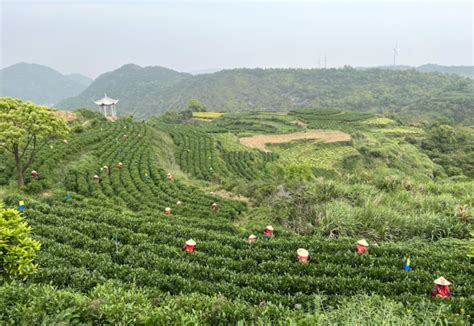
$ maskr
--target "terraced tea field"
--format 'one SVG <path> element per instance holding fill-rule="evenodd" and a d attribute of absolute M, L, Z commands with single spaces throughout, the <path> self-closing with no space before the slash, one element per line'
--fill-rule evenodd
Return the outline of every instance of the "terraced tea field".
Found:
<path fill-rule="evenodd" d="M 24 199 L 26 207 L 23 215 L 32 228 L 32 237 L 43 244 L 36 260 L 40 269 L 27 280 L 0 286 L 0 323 L 5 324 L 213 324 L 336 324 L 347 320 L 347 314 L 375 318 L 384 321 L 389 306 L 395 319 L 417 323 L 441 323 L 440 314 L 451 324 L 467 324 L 472 318 L 474 303 L 474 266 L 468 255 L 467 224 L 453 215 L 454 203 L 473 200 L 465 193 L 469 183 L 441 185 L 432 183 L 422 187 L 396 176 L 380 179 L 368 174 L 352 176 L 350 180 L 324 181 L 312 179 L 308 187 L 315 186 L 317 204 L 323 211 L 315 210 L 309 225 L 332 230 L 329 238 L 323 232 L 301 235 L 271 219 L 284 218 L 285 211 L 272 211 L 272 206 L 293 198 L 293 193 L 273 178 L 266 168 L 275 164 L 287 165 L 307 163 L 316 168 L 331 170 L 347 157 L 360 154 L 351 144 L 352 135 L 339 131 L 313 131 L 281 134 L 268 134 L 240 138 L 240 145 L 234 142 L 244 129 L 235 115 L 227 137 L 207 125 L 147 123 L 121 119 L 115 122 L 96 121 L 86 130 L 72 134 L 67 144 L 59 140 L 37 157 L 34 168 L 39 171 L 40 178 L 28 177 L 25 191 L 1 191 L 6 207 L 16 208 L 20 199 Z M 452 282 L 452 299 L 429 299 L 433 280 L 442 275 Z M 256 195 L 243 202 L 208 192 L 209 186 L 224 191 L 227 184 Z M 428 222 L 411 224 L 408 219 L 387 222 L 382 218 L 396 210 L 410 217 L 415 209 Z M 367 228 L 349 229 L 349 221 L 338 223 L 347 211 L 361 214 L 357 225 L 369 224 Z M 158 159 L 158 146 L 165 146 L 164 133 L 169 139 L 174 162 Z M 367 254 L 357 254 L 353 244 L 363 236 L 371 243 Z M 297 248 L 306 248 L 312 256 L 308 264 L 298 263 L 295 256 Z M 294 116 L 276 117 L 274 123 L 291 131 Z M 197 243 L 195 253 L 182 251 L 183 244 L 192 237 Z M 264 241 L 263 230 L 271 222 L 274 226 L 273 238 Z M 168 178 L 167 165 L 175 164 L 181 169 L 180 174 Z M 267 123 L 262 119 L 248 130 L 252 134 Z M 407 256 L 412 258 L 412 271 L 403 269 Z M 390 205 L 383 215 L 377 210 L 380 205 Z M 257 235 L 256 243 L 247 242 L 249 234 Z M 44 191 L 51 193 L 47 199 L 38 195 Z M 346 227 L 351 236 L 341 236 Z M 352 117 L 344 113 L 347 125 Z M 295 202 L 305 209 L 303 200 Z M 328 110 L 327 115 L 340 115 Z M 385 233 L 375 233 L 385 227 Z"/>

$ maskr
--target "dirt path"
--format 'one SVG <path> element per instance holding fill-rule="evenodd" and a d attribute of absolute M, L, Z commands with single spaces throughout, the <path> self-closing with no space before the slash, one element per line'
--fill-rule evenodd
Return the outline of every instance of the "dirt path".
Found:
<path fill-rule="evenodd" d="M 277 134 L 257 135 L 249 137 L 244 137 L 239 139 L 240 143 L 245 146 L 252 148 L 259 149 L 264 151 L 268 151 L 265 145 L 268 144 L 274 144 L 285 143 L 289 142 L 293 140 L 312 139 L 318 139 L 328 143 L 333 142 L 347 141 L 351 140 L 351 135 L 339 131 L 321 130 L 310 130 L 305 132 L 300 132 L 285 134 Z"/>

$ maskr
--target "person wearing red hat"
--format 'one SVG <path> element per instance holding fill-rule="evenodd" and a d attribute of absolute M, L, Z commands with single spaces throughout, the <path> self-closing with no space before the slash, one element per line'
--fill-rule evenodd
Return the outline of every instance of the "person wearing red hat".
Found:
<path fill-rule="evenodd" d="M 32 170 L 31 175 L 31 176 L 35 178 L 39 176 L 39 174 L 36 170 Z"/>

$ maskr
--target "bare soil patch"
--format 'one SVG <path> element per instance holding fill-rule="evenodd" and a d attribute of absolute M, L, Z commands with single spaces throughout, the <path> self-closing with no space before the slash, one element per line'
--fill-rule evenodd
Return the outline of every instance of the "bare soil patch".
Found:
<path fill-rule="evenodd" d="M 268 151 L 266 148 L 266 144 L 273 144 L 286 143 L 294 140 L 311 139 L 317 139 L 328 143 L 335 142 L 347 141 L 351 140 L 351 136 L 346 133 L 338 131 L 326 130 L 307 130 L 309 131 L 284 134 L 272 134 L 257 135 L 249 137 L 244 137 L 239 139 L 240 143 L 245 146 L 252 148 L 259 149 L 263 151 Z"/>
<path fill-rule="evenodd" d="M 224 190 L 223 189 L 215 191 L 209 193 L 212 195 L 213 195 L 221 197 L 227 199 L 235 200 L 247 203 L 247 204 L 250 203 L 250 199 L 244 196 L 235 194 L 231 192 Z"/>
<path fill-rule="evenodd" d="M 77 117 L 75 113 L 71 112 L 61 111 L 56 111 L 55 109 L 54 113 L 58 116 L 61 117 L 67 121 L 68 122 L 70 122 L 76 120 Z"/>

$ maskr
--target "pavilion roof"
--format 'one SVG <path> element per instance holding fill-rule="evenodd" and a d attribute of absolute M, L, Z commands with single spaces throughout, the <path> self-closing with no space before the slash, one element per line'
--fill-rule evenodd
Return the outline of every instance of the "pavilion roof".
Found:
<path fill-rule="evenodd" d="M 94 101 L 95 104 L 100 105 L 110 105 L 117 104 L 119 100 L 114 99 L 110 98 L 105 94 L 104 93 L 104 97 L 101 99 L 97 101 Z"/>

